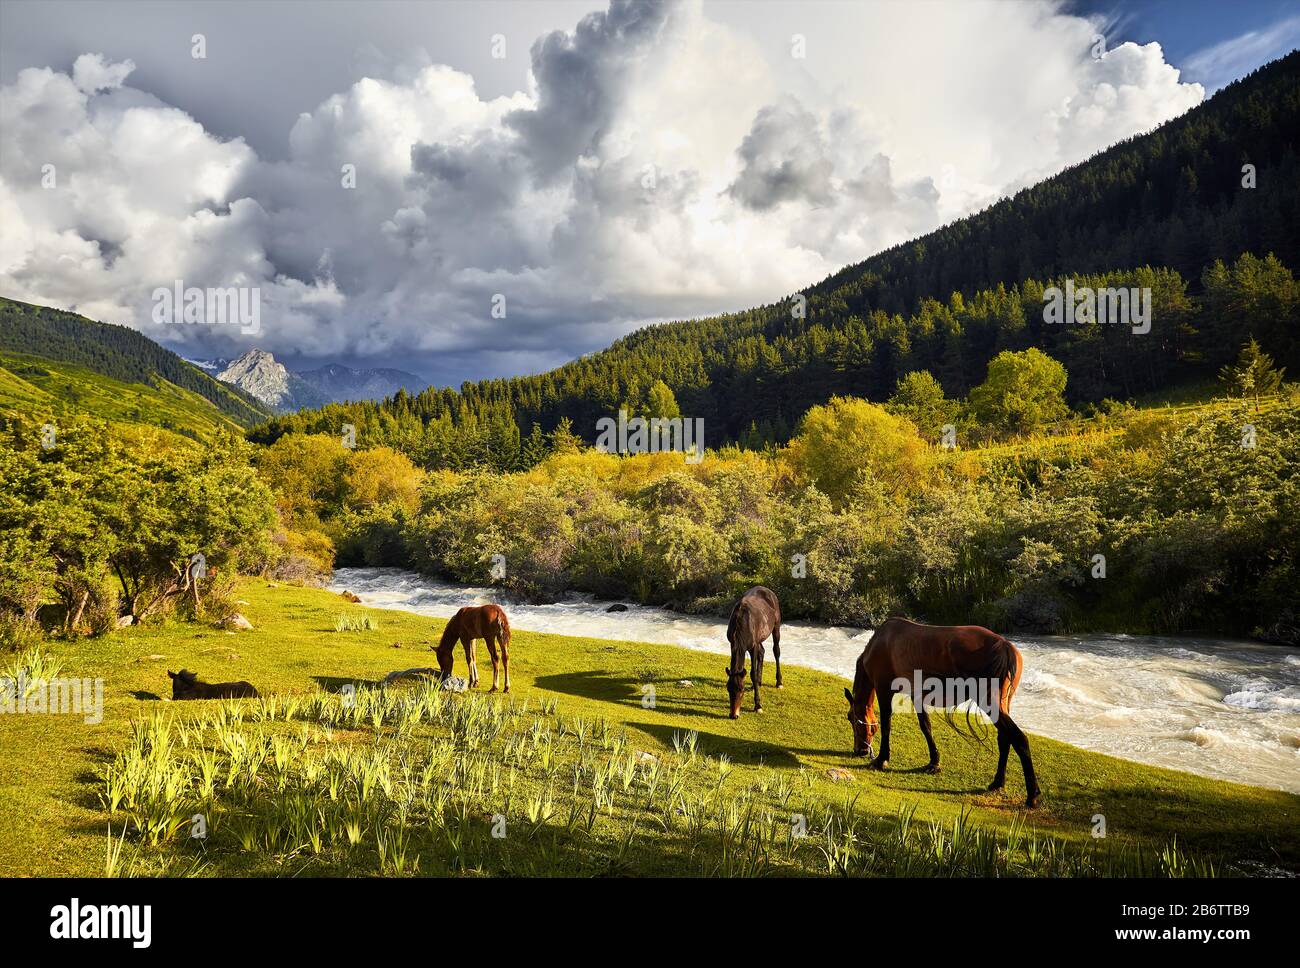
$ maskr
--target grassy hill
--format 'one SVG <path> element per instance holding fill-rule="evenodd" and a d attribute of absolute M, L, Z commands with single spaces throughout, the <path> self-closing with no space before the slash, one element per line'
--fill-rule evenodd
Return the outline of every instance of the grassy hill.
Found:
<path fill-rule="evenodd" d="M 198 439 L 219 430 L 238 431 L 265 418 L 268 413 L 257 400 L 218 381 L 131 328 L 99 323 L 75 314 L 0 298 L 0 407 L 52 418 L 65 411 L 81 412 L 119 423 L 145 423 Z"/>
<path fill-rule="evenodd" d="M 728 720 L 719 657 L 672 647 L 516 632 L 512 648 L 512 694 L 454 696 L 414 686 L 381 693 L 369 687 L 390 670 L 427 665 L 443 622 L 405 613 L 364 609 L 327 592 L 246 580 L 238 590 L 255 630 L 234 634 L 200 624 L 171 624 L 47 647 L 68 676 L 102 677 L 106 684 L 104 721 L 94 726 L 73 715 L 0 716 L 0 875 L 191 874 L 195 875 L 502 874 L 754 875 L 771 874 L 1035 875 L 1235 873 L 1258 864 L 1300 870 L 1300 797 L 1136 764 L 1033 736 L 1033 752 L 1046 797 L 1042 809 L 1025 812 L 1021 774 L 1012 764 L 1005 793 L 986 793 L 997 751 L 935 723 L 945 770 L 936 776 L 920 772 L 927 759 L 919 731 L 907 715 L 896 717 L 893 769 L 880 775 L 850 756 L 841 679 L 787 664 L 785 690 L 765 692 L 766 712 Z M 262 691 L 262 701 L 161 704 L 171 691 L 166 671 L 184 666 L 210 681 L 249 679 Z M 371 622 L 366 631 L 335 632 L 342 616 Z M 187 837 L 194 813 L 205 815 L 207 839 Z M 1106 816 L 1106 839 L 1091 836 L 1097 813 Z M 351 703 L 338 690 L 358 687 Z"/>

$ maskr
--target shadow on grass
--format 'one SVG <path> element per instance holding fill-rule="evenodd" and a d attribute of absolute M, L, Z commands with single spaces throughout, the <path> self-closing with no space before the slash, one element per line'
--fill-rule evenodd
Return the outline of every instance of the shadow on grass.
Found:
<path fill-rule="evenodd" d="M 103 783 L 103 778 L 97 767 L 93 767 L 77 770 L 72 778 L 77 785 L 75 794 L 62 798 L 66 803 L 94 811 L 103 810 L 103 805 L 98 793 Z M 88 746 L 81 749 L 87 758 L 101 767 L 114 761 L 115 752 L 104 747 Z"/>
<path fill-rule="evenodd" d="M 616 675 L 604 670 L 593 670 L 536 677 L 535 684 L 536 688 L 642 709 L 651 708 L 677 715 L 722 719 L 728 719 L 724 685 L 718 680 L 712 693 L 697 683 L 698 695 L 685 696 L 676 694 L 667 688 L 679 681 L 671 677 L 640 679 L 624 675 Z M 655 698 L 653 707 L 644 706 L 647 694 L 642 691 L 647 686 L 655 686 Z"/>
<path fill-rule="evenodd" d="M 761 764 L 778 768 L 798 768 L 801 760 L 786 748 L 762 741 L 697 731 L 699 739 L 699 751 L 706 755 L 726 754 L 732 761 L 749 765 Z M 683 729 L 674 726 L 633 722 L 630 726 L 646 733 L 671 750 L 674 733 L 685 733 Z"/>

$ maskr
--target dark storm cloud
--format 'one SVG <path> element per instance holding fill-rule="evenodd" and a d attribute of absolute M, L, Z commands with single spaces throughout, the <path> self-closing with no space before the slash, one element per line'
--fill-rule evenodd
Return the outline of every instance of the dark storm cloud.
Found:
<path fill-rule="evenodd" d="M 543 180 L 555 177 L 582 155 L 590 153 L 618 113 L 630 67 L 660 35 L 678 2 L 670 0 L 661 3 L 642 0 L 612 0 L 608 11 L 593 13 L 583 18 L 573 33 L 555 31 L 537 40 L 531 48 L 532 67 L 538 90 L 537 108 L 513 113 L 506 122 L 521 134 L 536 171 Z"/>
<path fill-rule="evenodd" d="M 787 97 L 760 110 L 737 152 L 743 163 L 742 171 L 727 191 L 731 196 L 752 210 L 765 212 L 784 202 L 802 200 L 814 205 L 826 204 L 831 199 L 834 166 L 818 119 L 793 98 Z"/>

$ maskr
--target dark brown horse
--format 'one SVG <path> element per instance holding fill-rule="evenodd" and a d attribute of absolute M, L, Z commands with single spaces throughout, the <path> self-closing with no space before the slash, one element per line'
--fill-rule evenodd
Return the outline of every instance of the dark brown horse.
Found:
<path fill-rule="evenodd" d="M 780 661 L 780 635 L 781 615 L 779 602 L 775 593 L 763 586 L 755 586 L 743 595 L 732 611 L 727 632 L 731 648 L 731 660 L 726 670 L 731 719 L 739 718 L 744 689 L 745 659 L 747 652 L 751 657 L 750 677 L 753 686 L 755 712 L 762 713 L 760 693 L 764 655 L 764 640 L 770 635 L 773 641 L 773 652 L 776 663 L 776 689 L 782 688 Z"/>
<path fill-rule="evenodd" d="M 1036 807 L 1040 797 L 1027 737 L 1010 716 L 1010 705 L 1022 673 L 1023 659 L 1018 649 L 1005 638 L 981 626 L 926 626 L 900 618 L 891 618 L 877 628 L 856 664 L 853 690 L 845 689 L 854 739 L 854 755 L 872 755 L 871 739 L 879 728 L 882 749 L 869 766 L 881 770 L 888 768 L 893 693 L 906 691 L 912 698 L 919 725 L 929 750 L 928 772 L 939 772 L 941 762 L 931 732 L 927 706 L 949 707 L 972 698 L 992 720 L 998 735 L 999 763 L 989 791 L 1003 788 L 1009 751 L 1014 746 L 1021 763 L 1027 792 L 1027 807 Z M 879 692 L 879 727 L 873 716 L 872 704 Z"/>
<path fill-rule="evenodd" d="M 173 700 L 211 699 L 216 698 L 257 698 L 259 695 L 256 689 L 246 681 L 228 682 L 215 684 L 202 682 L 195 673 L 182 669 L 179 673 L 167 672 L 173 683 Z"/>
<path fill-rule="evenodd" d="M 510 692 L 509 654 L 510 628 L 506 614 L 500 606 L 493 604 L 463 607 L 448 621 L 436 651 L 441 673 L 444 678 L 452 674 L 455 644 L 459 641 L 463 646 L 468 666 L 470 688 L 475 688 L 479 682 L 474 643 L 476 639 L 485 639 L 493 666 L 493 683 L 491 691 L 498 690 L 502 664 L 504 667 L 504 692 Z M 500 658 L 498 654 L 498 643 L 500 647 Z"/>

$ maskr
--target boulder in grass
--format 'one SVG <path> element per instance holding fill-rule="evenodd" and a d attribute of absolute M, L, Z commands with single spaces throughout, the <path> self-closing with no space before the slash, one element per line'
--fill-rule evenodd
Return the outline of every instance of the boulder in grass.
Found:
<path fill-rule="evenodd" d="M 439 669 L 431 667 L 418 667 L 404 670 L 398 670 L 391 672 L 385 676 L 381 683 L 383 688 L 405 679 L 430 679 L 439 683 L 442 689 L 453 692 L 466 692 L 470 686 L 467 679 L 457 676 L 448 676 L 444 677 Z"/>
<path fill-rule="evenodd" d="M 226 618 L 222 624 L 228 629 L 247 630 L 252 630 L 253 626 L 249 620 L 240 613 L 236 612 Z"/>
<path fill-rule="evenodd" d="M 431 667 L 420 667 L 401 670 L 396 670 L 387 674 L 382 681 L 381 685 L 385 687 L 404 679 L 411 678 L 441 678 L 441 673 L 439 669 Z"/>
<path fill-rule="evenodd" d="M 116 627 L 120 629 L 133 625 L 135 623 L 135 619 L 133 615 L 122 615 L 116 621 Z"/>

